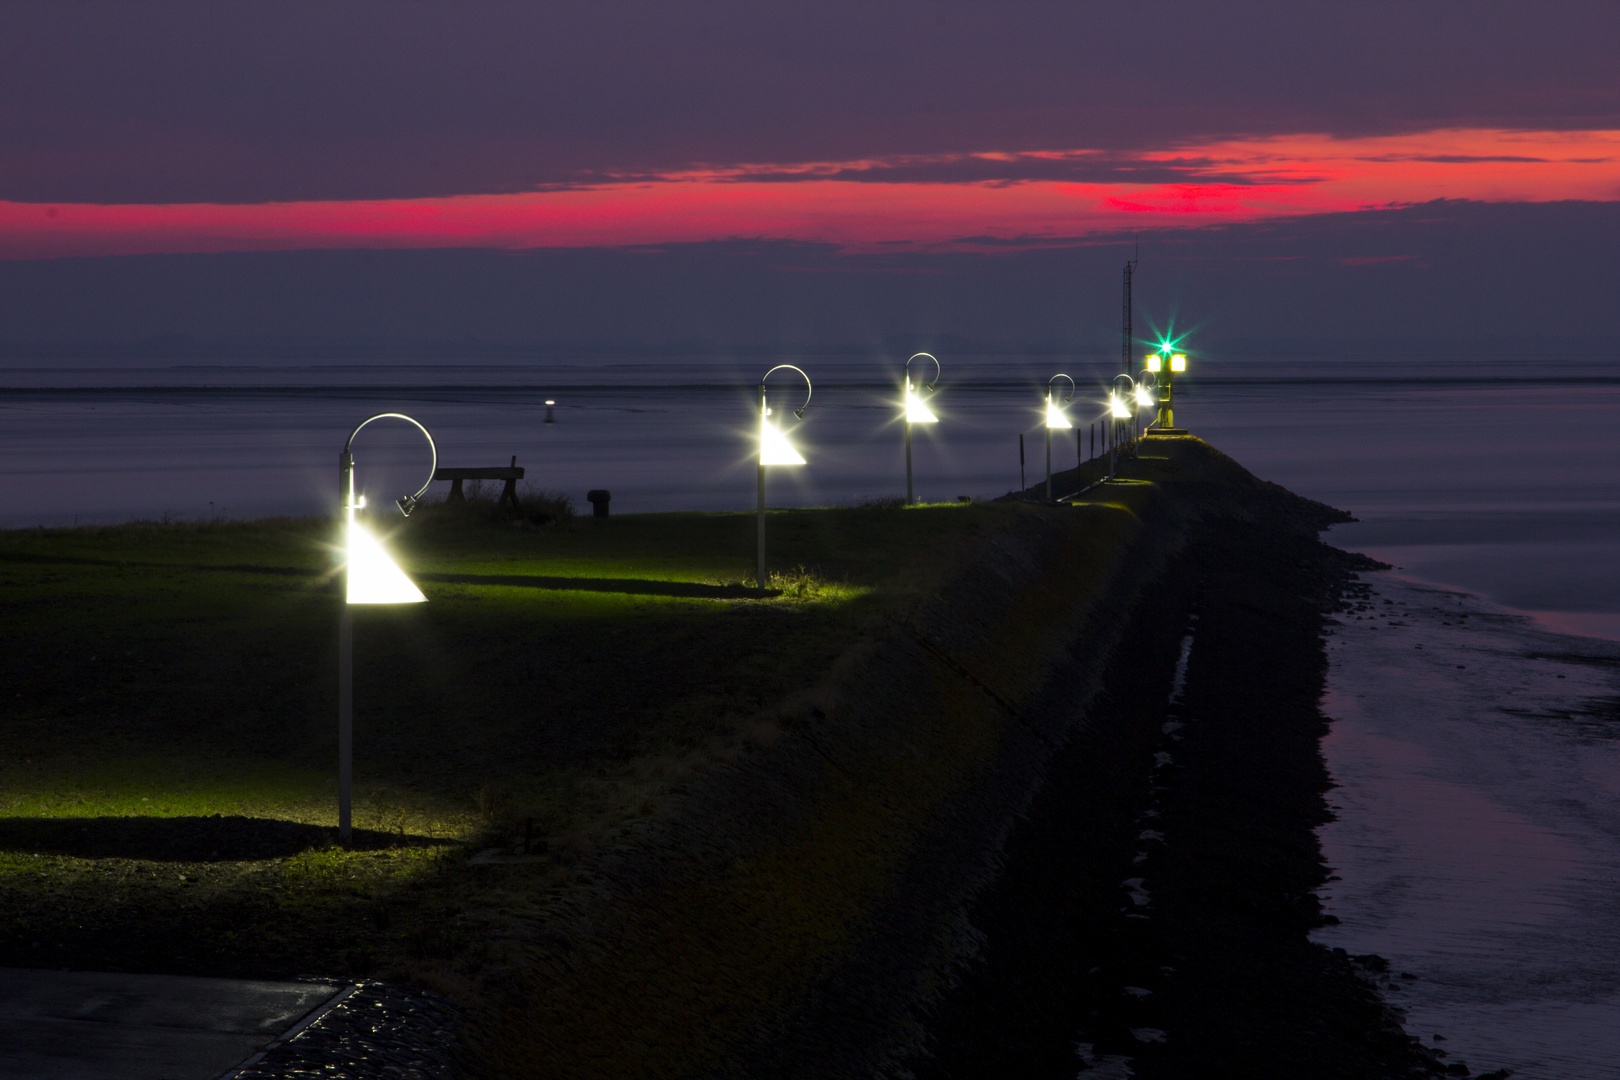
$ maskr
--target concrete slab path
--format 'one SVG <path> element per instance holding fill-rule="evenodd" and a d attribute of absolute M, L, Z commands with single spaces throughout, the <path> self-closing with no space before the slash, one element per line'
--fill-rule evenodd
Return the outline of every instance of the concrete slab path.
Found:
<path fill-rule="evenodd" d="M 217 1080 L 331 1000 L 344 988 L 340 983 L 250 981 L 162 975 L 141 975 L 0 968 L 0 1080 Z"/>

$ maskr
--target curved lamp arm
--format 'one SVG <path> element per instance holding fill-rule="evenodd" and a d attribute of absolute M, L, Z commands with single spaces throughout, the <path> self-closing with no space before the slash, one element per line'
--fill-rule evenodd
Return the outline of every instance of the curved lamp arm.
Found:
<path fill-rule="evenodd" d="M 1071 402 L 1076 390 L 1076 385 L 1074 380 L 1068 374 L 1060 373 L 1050 378 L 1048 384 L 1048 393 L 1050 398 L 1053 383 L 1060 378 L 1068 381 L 1070 389 L 1067 395 L 1060 399 L 1065 405 Z"/>
<path fill-rule="evenodd" d="M 763 403 L 765 394 L 765 383 L 771 374 L 779 370 L 788 369 L 796 372 L 802 376 L 806 382 L 807 392 L 804 404 L 794 411 L 795 416 L 801 420 L 813 394 L 813 388 L 809 376 L 803 370 L 792 364 L 780 364 L 767 371 L 760 381 L 761 402 Z"/>
<path fill-rule="evenodd" d="M 904 367 L 904 373 L 909 384 L 909 367 L 912 362 L 921 358 L 925 358 L 933 363 L 935 370 L 935 377 L 923 384 L 924 388 L 930 391 L 934 390 L 935 384 L 941 373 L 940 363 L 932 354 L 925 352 L 918 352 L 909 357 Z"/>
<path fill-rule="evenodd" d="M 430 433 L 420 422 L 405 414 L 390 412 L 372 416 L 361 423 L 353 430 L 346 441 L 343 452 L 344 462 L 350 462 L 351 447 L 354 439 L 364 427 L 377 420 L 390 418 L 403 420 L 413 425 L 422 432 L 429 444 L 431 456 L 431 464 L 427 479 L 416 493 L 405 495 L 396 501 L 403 515 L 408 517 L 432 482 L 437 469 L 437 454 L 436 445 Z M 352 470 L 350 476 L 350 490 L 343 494 L 352 501 Z"/>

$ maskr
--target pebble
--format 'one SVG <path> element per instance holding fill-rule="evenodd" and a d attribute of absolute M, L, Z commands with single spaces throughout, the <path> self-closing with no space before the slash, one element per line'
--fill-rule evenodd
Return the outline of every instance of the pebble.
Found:
<path fill-rule="evenodd" d="M 450 1080 L 457 1069 L 459 1010 L 443 996 L 427 990 L 379 982 L 361 983 L 355 992 L 287 1042 L 276 1043 L 237 1072 L 232 1080 L 312 1080 L 342 1077 L 363 1080 Z"/>

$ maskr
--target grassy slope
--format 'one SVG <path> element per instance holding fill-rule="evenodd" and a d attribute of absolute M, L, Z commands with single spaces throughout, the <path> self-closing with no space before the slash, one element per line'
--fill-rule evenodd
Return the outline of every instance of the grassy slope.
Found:
<path fill-rule="evenodd" d="M 1009 506 L 807 511 L 771 515 L 772 565 L 793 567 L 776 599 L 723 598 L 750 570 L 752 515 L 657 515 L 534 529 L 425 513 L 398 528 L 392 542 L 433 602 L 359 611 L 356 621 L 357 851 L 331 846 L 335 793 L 335 620 L 329 524 L 312 520 L 0 533 L 0 740 L 0 963 L 268 975 L 317 970 L 418 977 L 465 989 L 500 964 L 492 942 L 509 905 L 490 902 L 459 867 L 466 850 L 532 816 L 551 853 L 525 880 L 526 891 L 566 886 L 597 839 L 618 823 L 656 815 L 667 792 L 767 705 L 817 680 L 854 639 L 913 604 L 982 538 L 1022 511 Z"/>
<path fill-rule="evenodd" d="M 493 988 L 528 1021 L 488 1043 L 504 1062 L 571 1075 L 665 1074 L 735 1059 L 735 1033 L 762 1024 L 862 940 L 864 914 L 884 898 L 943 809 L 975 784 L 1016 725 L 1000 703 L 1028 700 L 1050 671 L 1051 632 L 1101 595 L 1162 480 L 1233 480 L 1234 464 L 1202 448 L 1189 470 L 1142 461 L 1140 482 L 1099 490 L 1079 512 L 1010 505 L 780 512 L 770 516 L 772 565 L 791 568 L 775 598 L 750 598 L 752 515 L 653 515 L 532 528 L 423 512 L 390 539 L 433 603 L 357 613 L 357 825 L 363 831 L 353 852 L 331 845 L 335 805 L 335 609 L 327 523 L 291 521 L 0 533 L 0 737 L 11 750 L 0 770 L 0 963 L 233 974 L 352 973 L 427 981 L 473 1003 Z M 696 872 L 647 904 L 620 892 L 623 910 L 587 910 L 605 895 L 601 865 L 643 835 L 678 836 L 686 790 L 716 792 L 808 748 L 831 762 L 832 786 L 811 778 L 785 827 L 722 873 Z M 966 626 L 939 590 L 989 544 L 1055 512 L 1071 535 L 1056 564 L 1026 578 L 1015 603 L 980 601 L 982 621 Z M 468 851 L 511 840 L 529 817 L 547 852 L 529 863 L 466 867 Z M 920 677 L 926 702 L 884 698 L 886 685 Z M 887 648 L 889 668 L 860 667 Z"/>

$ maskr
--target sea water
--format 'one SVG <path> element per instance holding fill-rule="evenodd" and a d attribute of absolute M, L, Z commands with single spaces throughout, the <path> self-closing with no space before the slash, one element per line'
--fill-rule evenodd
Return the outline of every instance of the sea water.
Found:
<path fill-rule="evenodd" d="M 1322 748 L 1337 787 L 1329 796 L 1338 820 L 1321 830 L 1325 854 L 1340 879 L 1324 890 L 1326 910 L 1342 922 L 1315 935 L 1324 944 L 1385 957 L 1390 963 L 1389 1000 L 1405 1010 L 1407 1031 L 1479 1072 L 1507 1067 L 1524 1080 L 1602 1080 L 1620 1075 L 1620 643 L 1553 632 L 1529 616 L 1464 592 L 1389 573 L 1367 575 L 1374 588 L 1370 610 L 1343 614 L 1329 639 L 1330 675 L 1324 709 L 1334 722 Z"/>
<path fill-rule="evenodd" d="M 1319 940 L 1391 960 L 1390 998 L 1407 1010 L 1409 1030 L 1477 1071 L 1510 1066 L 1522 1077 L 1620 1078 L 1620 688 L 1620 553 L 1620 362 L 1547 356 L 1195 357 L 1179 387 L 1177 420 L 1268 480 L 1352 512 L 1359 521 L 1331 529 L 1328 540 L 1398 567 L 1372 576 L 1378 614 L 1351 613 L 1330 638 L 1327 756 L 1339 819 L 1321 832 L 1337 880 L 1326 890 L 1328 911 L 1342 920 Z M 353 425 L 377 411 L 405 411 L 434 431 L 442 466 L 522 465 L 533 488 L 571 495 L 608 488 L 614 512 L 753 509 L 758 378 L 774 360 L 625 357 L 539 363 L 168 364 L 145 361 L 0 365 L 0 526 L 329 513 L 336 500 L 336 457 Z M 930 404 L 940 423 L 913 426 L 913 483 L 925 501 L 994 497 L 1045 477 L 1046 433 L 1040 421 L 1049 378 L 1062 370 L 1077 380 L 1072 428 L 1053 439 L 1055 470 L 1088 455 L 1114 365 L 1108 358 L 948 357 Z M 802 421 L 792 415 L 806 392 L 790 371 L 772 375 L 770 405 L 809 463 L 770 471 L 773 506 L 847 504 L 902 495 L 906 479 L 897 358 L 782 356 L 809 371 L 815 388 Z M 416 489 L 427 474 L 426 444 L 404 424 L 371 426 L 355 443 L 358 484 L 376 502 Z"/>

